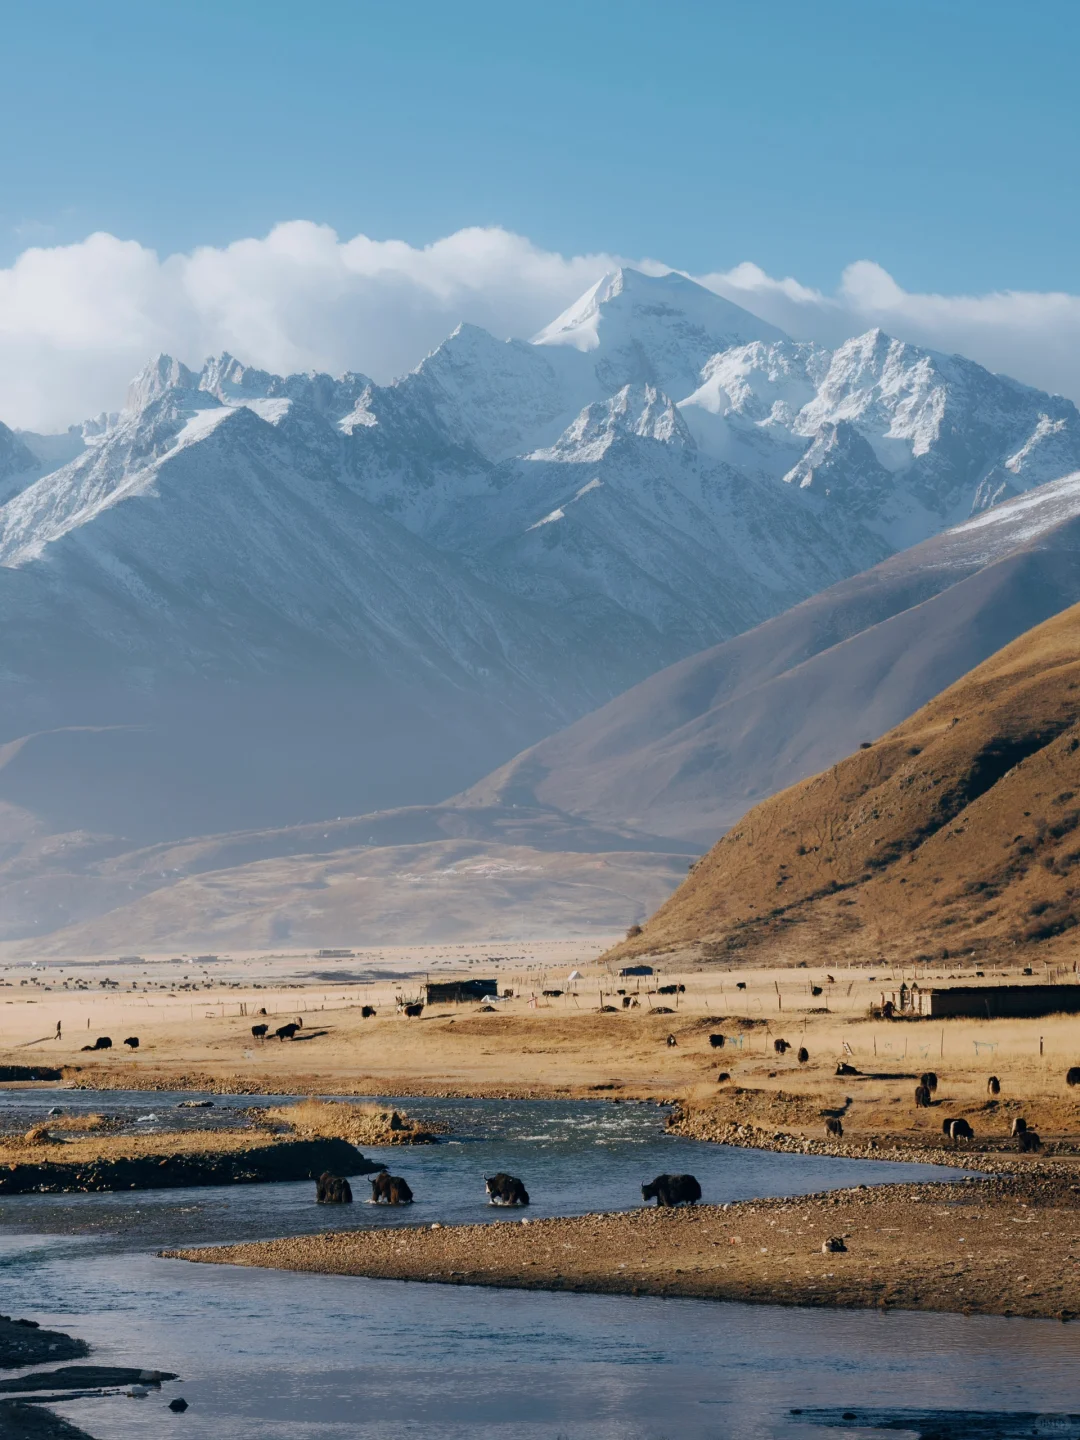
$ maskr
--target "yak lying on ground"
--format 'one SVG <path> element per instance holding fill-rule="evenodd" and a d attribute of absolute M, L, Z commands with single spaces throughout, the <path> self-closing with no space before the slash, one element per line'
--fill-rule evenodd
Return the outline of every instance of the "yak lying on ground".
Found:
<path fill-rule="evenodd" d="M 827 1117 L 825 1123 L 826 1137 L 843 1138 L 843 1128 L 841 1120 L 836 1117 Z"/>
<path fill-rule="evenodd" d="M 857 1069 L 846 1062 L 842 1061 L 837 1064 L 834 1074 L 838 1076 L 856 1075 L 860 1073 Z"/>
<path fill-rule="evenodd" d="M 336 1176 L 327 1171 L 318 1177 L 316 1183 L 316 1200 L 318 1204 L 341 1203 L 353 1203 L 353 1197 L 350 1184 L 346 1178 Z"/>
<path fill-rule="evenodd" d="M 414 1197 L 411 1190 L 404 1178 L 391 1176 L 385 1172 L 371 1177 L 372 1201 L 377 1204 L 395 1205 L 412 1203 Z"/>
<path fill-rule="evenodd" d="M 112 1048 L 112 1042 L 111 1037 L 105 1036 L 98 1036 L 93 1045 L 88 1045 L 81 1047 L 83 1051 L 89 1051 L 108 1050 Z"/>
<path fill-rule="evenodd" d="M 1017 1134 L 1018 1149 L 1022 1153 L 1029 1153 L 1037 1151 L 1041 1148 L 1041 1141 L 1039 1135 L 1033 1130 L 1025 1129 Z"/>
<path fill-rule="evenodd" d="M 661 1174 L 651 1182 L 642 1186 L 643 1203 L 655 1198 L 658 1207 L 673 1207 L 683 1204 L 695 1205 L 702 1195 L 700 1184 L 693 1175 L 669 1174 Z"/>
<path fill-rule="evenodd" d="M 499 1171 L 496 1175 L 484 1178 L 490 1205 L 527 1206 L 530 1202 L 528 1192 L 520 1179 Z"/>
<path fill-rule="evenodd" d="M 275 1036 L 281 1041 L 288 1039 L 293 1040 L 297 1032 L 300 1027 L 294 1023 L 289 1023 L 277 1028 L 274 1032 Z"/>
<path fill-rule="evenodd" d="M 713 1048 L 723 1048 L 725 1041 L 725 1036 L 722 1034 L 709 1034 L 709 1044 Z"/>
<path fill-rule="evenodd" d="M 123 1044 L 133 1051 L 138 1049 L 140 1042 L 138 1037 L 134 1036 L 129 1036 L 124 1039 Z"/>
<path fill-rule="evenodd" d="M 265 1039 L 269 1028 L 267 1024 L 258 1024 L 251 1027 L 251 1033 L 253 1037 L 259 1040 Z"/>
<path fill-rule="evenodd" d="M 830 1237 L 822 1242 L 821 1249 L 821 1253 L 825 1254 L 836 1253 L 845 1253 L 847 1249 L 846 1243 L 842 1237 Z"/>

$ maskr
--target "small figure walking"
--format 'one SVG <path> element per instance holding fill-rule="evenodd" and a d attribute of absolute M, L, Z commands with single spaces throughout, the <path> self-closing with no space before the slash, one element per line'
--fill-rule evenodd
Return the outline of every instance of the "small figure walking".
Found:
<path fill-rule="evenodd" d="M 61 1022 L 59 1019 L 56 1024 L 56 1030 L 55 1039 L 60 1041 L 61 1037 Z"/>

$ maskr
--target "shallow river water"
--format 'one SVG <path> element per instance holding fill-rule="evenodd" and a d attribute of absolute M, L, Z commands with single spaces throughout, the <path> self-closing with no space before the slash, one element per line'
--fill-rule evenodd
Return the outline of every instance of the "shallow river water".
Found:
<path fill-rule="evenodd" d="M 581 1102 L 422 1101 L 412 1107 L 454 1127 L 446 1144 L 369 1153 L 408 1178 L 418 1202 L 408 1210 L 315 1207 L 311 1183 L 82 1196 L 25 1196 L 0 1199 L 0 1310 L 32 1316 L 90 1340 L 97 1360 L 177 1371 L 182 1381 L 143 1401 L 120 1397 L 68 1402 L 57 1409 L 103 1440 L 182 1434 L 190 1440 L 334 1440 L 410 1435 L 446 1440 L 514 1434 L 517 1440 L 638 1440 L 821 1436 L 829 1432 L 789 1412 L 814 1406 L 1053 1412 L 1080 1408 L 1080 1331 L 1060 1323 L 919 1314 L 804 1310 L 683 1300 L 504 1291 L 198 1266 L 155 1258 L 158 1247 L 361 1226 L 514 1219 L 484 1204 L 483 1176 L 501 1168 L 523 1176 L 534 1199 L 533 1215 L 627 1208 L 640 1202 L 639 1183 L 664 1169 L 693 1171 L 710 1202 L 917 1178 L 956 1178 L 957 1171 L 721 1148 L 670 1138 L 657 1107 Z M 174 1116 L 178 1095 L 0 1092 L 0 1120 L 37 1116 L 57 1101 L 127 1117 Z M 250 1097 L 217 1097 L 214 1112 L 193 1112 L 196 1121 L 253 1103 Z M 178 1418 L 164 1407 L 179 1392 L 192 1407 Z"/>

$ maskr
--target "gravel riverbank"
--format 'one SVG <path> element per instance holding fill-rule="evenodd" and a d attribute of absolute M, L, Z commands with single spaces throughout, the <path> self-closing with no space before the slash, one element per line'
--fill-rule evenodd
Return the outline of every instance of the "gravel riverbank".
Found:
<path fill-rule="evenodd" d="M 679 1210 L 655 1210 L 479 1225 L 368 1230 L 167 1252 L 167 1256 L 191 1261 L 440 1283 L 690 1297 L 790 1305 L 865 1306 L 1068 1319 L 1080 1314 L 1080 1189 L 1073 1166 L 1045 1163 L 1035 1171 L 939 1184 L 902 1184 Z M 822 1242 L 836 1237 L 847 1247 L 843 1252 L 822 1254 Z"/>

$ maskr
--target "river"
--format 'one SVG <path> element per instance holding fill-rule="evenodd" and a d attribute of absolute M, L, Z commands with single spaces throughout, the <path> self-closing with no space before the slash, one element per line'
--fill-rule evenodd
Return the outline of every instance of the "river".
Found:
<path fill-rule="evenodd" d="M 100 1195 L 8 1197 L 0 1201 L 0 1282 L 5 1312 L 29 1315 L 90 1340 L 96 1361 L 177 1370 L 182 1381 L 143 1401 L 120 1397 L 68 1402 L 57 1409 L 102 1440 L 182 1434 L 190 1440 L 379 1440 L 398 1433 L 441 1440 L 486 1440 L 513 1430 L 516 1440 L 709 1440 L 821 1436 L 829 1432 L 789 1412 L 817 1406 L 1063 1411 L 1080 1394 L 1080 1332 L 1056 1322 L 904 1313 L 817 1311 L 684 1300 L 505 1291 L 196 1266 L 156 1258 L 157 1248 L 345 1227 L 512 1219 L 484 1204 L 483 1176 L 501 1168 L 526 1178 L 537 1215 L 628 1208 L 639 1202 L 639 1183 L 661 1170 L 692 1170 L 713 1202 L 908 1179 L 956 1178 L 956 1170 L 714 1147 L 666 1136 L 658 1107 L 597 1102 L 438 1101 L 392 1102 L 453 1127 L 446 1144 L 369 1153 L 408 1178 L 418 1200 L 410 1210 L 316 1207 L 309 1183 Z M 56 1102 L 123 1116 L 133 1125 L 173 1124 L 180 1095 L 8 1091 L 0 1093 L 0 1118 L 37 1118 Z M 193 1112 L 193 1124 L 253 1104 L 252 1097 L 215 1097 L 214 1111 Z M 164 1400 L 180 1392 L 191 1407 L 181 1418 L 164 1409 Z"/>

